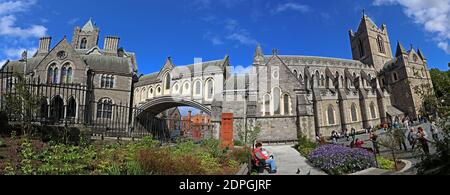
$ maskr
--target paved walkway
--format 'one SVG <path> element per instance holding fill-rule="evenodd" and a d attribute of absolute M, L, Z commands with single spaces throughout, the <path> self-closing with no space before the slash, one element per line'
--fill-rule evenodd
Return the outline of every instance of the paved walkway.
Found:
<path fill-rule="evenodd" d="M 278 170 L 276 175 L 326 175 L 324 172 L 309 165 L 306 158 L 302 157 L 298 151 L 294 149 L 293 145 L 278 145 L 276 146 L 264 146 L 268 151 L 274 155 L 277 164 Z M 263 174 L 268 175 L 268 173 L 266 172 Z M 300 170 L 300 173 L 297 172 Z"/>

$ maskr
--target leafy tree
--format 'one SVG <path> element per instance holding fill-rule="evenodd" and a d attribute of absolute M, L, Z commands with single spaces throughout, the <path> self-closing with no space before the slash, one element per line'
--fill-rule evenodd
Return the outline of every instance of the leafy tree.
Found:
<path fill-rule="evenodd" d="M 24 135 L 30 134 L 32 130 L 32 123 L 33 115 L 37 112 L 38 106 L 39 98 L 34 95 L 29 89 L 30 85 L 27 83 L 27 79 L 24 78 L 22 74 L 14 73 L 12 78 L 14 82 L 11 87 L 13 87 L 12 92 L 14 93 L 9 93 L 5 95 L 5 101 L 6 113 L 9 113 L 12 120 L 20 121 L 20 124 L 22 128 Z"/>
<path fill-rule="evenodd" d="M 441 129 L 441 139 L 435 141 L 433 144 L 436 148 L 437 152 L 426 157 L 422 161 L 418 166 L 419 174 L 443 174 L 447 175 L 450 174 L 450 153 L 450 71 L 444 72 L 434 68 L 431 72 L 431 76 L 433 83 L 434 96 L 432 95 L 431 88 L 422 88 L 426 90 L 416 90 L 416 94 L 420 95 L 425 104 L 423 110 L 427 111 L 428 107 L 437 112 L 436 116 L 431 118 L 431 122 L 436 122 L 437 127 Z"/>
<path fill-rule="evenodd" d="M 239 139 L 243 142 L 246 147 L 250 146 L 251 147 L 255 142 L 257 140 L 262 129 L 260 128 L 262 127 L 260 123 L 251 123 L 246 126 L 248 127 L 243 127 L 242 124 L 238 124 L 237 128 L 238 132 Z"/>

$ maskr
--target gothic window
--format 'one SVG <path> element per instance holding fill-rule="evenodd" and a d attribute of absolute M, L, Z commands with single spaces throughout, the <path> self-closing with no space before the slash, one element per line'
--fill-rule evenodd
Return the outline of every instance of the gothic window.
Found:
<path fill-rule="evenodd" d="M 374 119 L 378 116 L 376 116 L 375 104 L 372 102 L 370 106 L 370 110 L 372 119 Z"/>
<path fill-rule="evenodd" d="M 61 83 L 66 83 L 67 75 L 67 69 L 64 65 L 61 70 Z"/>
<path fill-rule="evenodd" d="M 299 75 L 299 80 L 303 83 L 304 82 L 302 74 Z"/>
<path fill-rule="evenodd" d="M 153 96 L 153 92 L 154 92 L 153 88 L 150 88 L 149 93 L 149 97 L 152 97 Z"/>
<path fill-rule="evenodd" d="M 295 76 L 296 77 L 298 77 L 298 73 L 297 70 L 294 70 L 293 73 Z"/>
<path fill-rule="evenodd" d="M 76 116 L 76 102 L 74 97 L 71 97 L 68 102 L 67 111 L 67 118 L 75 118 Z"/>
<path fill-rule="evenodd" d="M 101 88 L 104 88 L 106 85 L 106 76 L 105 75 L 101 75 Z"/>
<path fill-rule="evenodd" d="M 275 115 L 280 115 L 281 113 L 281 103 L 280 105 L 281 97 L 281 90 L 278 88 L 274 88 L 273 93 L 274 110 L 273 108 L 274 112 Z"/>
<path fill-rule="evenodd" d="M 267 93 L 264 97 L 264 113 L 266 116 L 270 115 L 270 95 L 268 94 Z"/>
<path fill-rule="evenodd" d="M 157 94 L 160 95 L 161 93 L 161 87 L 158 87 L 157 90 Z"/>
<path fill-rule="evenodd" d="M 211 99 L 213 98 L 214 90 L 214 83 L 212 79 L 211 79 L 207 81 L 207 87 L 206 85 L 207 95 L 207 99 Z"/>
<path fill-rule="evenodd" d="M 56 68 L 54 68 L 53 79 L 53 84 L 59 84 L 59 80 L 60 82 L 59 77 L 59 70 L 56 66 Z"/>
<path fill-rule="evenodd" d="M 196 81 L 195 86 L 195 93 L 196 95 L 200 95 L 201 93 L 201 82 L 200 81 Z"/>
<path fill-rule="evenodd" d="M 47 74 L 47 83 L 49 84 L 53 83 L 54 67 L 54 65 L 53 65 L 49 67 Z"/>
<path fill-rule="evenodd" d="M 147 90 L 148 89 L 144 88 L 141 93 L 141 102 L 145 101 L 147 98 Z"/>
<path fill-rule="evenodd" d="M 67 70 L 67 83 L 72 83 L 73 77 L 73 70 L 70 66 Z"/>
<path fill-rule="evenodd" d="M 111 119 L 112 117 L 112 106 L 113 108 L 112 100 L 108 98 L 102 98 L 97 104 L 97 118 L 102 119 Z"/>
<path fill-rule="evenodd" d="M 170 90 L 171 84 L 171 78 L 170 73 L 167 73 L 165 77 L 165 90 Z"/>
<path fill-rule="evenodd" d="M 384 54 L 385 52 L 384 42 L 383 38 L 379 35 L 377 38 L 377 42 L 379 50 L 379 52 Z"/>
<path fill-rule="evenodd" d="M 327 112 L 328 124 L 330 125 L 334 125 L 335 123 L 335 113 L 334 109 L 332 105 L 329 105 L 328 110 L 327 108 Z"/>
<path fill-rule="evenodd" d="M 81 41 L 80 45 L 80 49 L 86 49 L 87 47 L 87 39 L 85 38 L 84 37 Z"/>
<path fill-rule="evenodd" d="M 284 111 L 284 115 L 289 115 L 290 113 L 290 98 L 288 94 L 285 94 L 283 98 Z"/>
<path fill-rule="evenodd" d="M 321 78 L 321 86 L 324 87 L 325 85 L 325 79 L 323 75 L 322 74 L 320 80 Z"/>
<path fill-rule="evenodd" d="M 354 122 L 358 121 L 357 112 L 356 105 L 354 104 L 352 104 L 351 108 L 351 112 L 352 122 Z"/>
<path fill-rule="evenodd" d="M 360 56 L 361 58 L 365 56 L 364 45 L 363 46 L 363 41 L 360 39 L 358 44 L 360 53 Z"/>
<path fill-rule="evenodd" d="M 320 81 L 320 76 L 319 71 L 316 71 L 315 76 L 317 84 L 317 86 L 321 86 L 320 82 L 321 80 Z"/>

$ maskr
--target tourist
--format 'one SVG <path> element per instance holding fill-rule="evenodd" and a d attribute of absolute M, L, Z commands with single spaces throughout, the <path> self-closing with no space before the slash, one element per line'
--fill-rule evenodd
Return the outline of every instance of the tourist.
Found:
<path fill-rule="evenodd" d="M 356 134 L 356 129 L 355 128 L 351 128 L 351 131 L 352 141 L 355 142 L 356 136 L 357 132 Z"/>
<path fill-rule="evenodd" d="M 259 162 L 262 162 L 262 164 L 269 164 L 270 166 L 270 171 L 269 173 L 273 174 L 277 172 L 276 162 L 275 161 L 273 157 L 273 155 L 269 155 L 268 151 L 262 147 L 262 143 L 257 143 L 255 146 L 254 155 Z"/>
<path fill-rule="evenodd" d="M 402 146 L 406 152 L 408 150 L 406 144 L 406 138 L 405 133 L 402 129 L 398 128 L 396 129 L 394 129 L 394 135 L 398 144 L 399 144 L 400 148 L 400 150 L 402 150 Z"/>
<path fill-rule="evenodd" d="M 363 148 L 364 142 L 362 140 L 356 139 L 354 146 L 356 148 Z"/>
<path fill-rule="evenodd" d="M 337 144 L 338 138 L 339 140 L 339 135 L 336 131 L 332 131 L 331 140 L 332 138 L 333 144 Z"/>
<path fill-rule="evenodd" d="M 348 129 L 345 129 L 344 132 L 344 136 L 346 137 L 346 141 L 349 141 L 350 137 L 348 133 Z"/>
<path fill-rule="evenodd" d="M 430 153 L 429 148 L 429 143 L 428 143 L 429 141 L 427 137 L 427 135 L 423 128 L 421 127 L 419 127 L 418 130 L 418 140 L 421 145 L 422 148 L 424 153 L 427 155 L 431 154 Z"/>
<path fill-rule="evenodd" d="M 431 130 L 433 140 L 437 142 L 439 141 L 439 131 L 437 127 L 436 126 L 435 122 L 432 122 L 430 126 L 430 132 Z"/>
<path fill-rule="evenodd" d="M 369 136 L 371 142 L 372 140 L 374 151 L 376 154 L 380 154 L 378 143 L 378 136 L 374 131 L 372 132 L 371 133 Z"/>
<path fill-rule="evenodd" d="M 415 133 L 415 129 L 414 128 L 410 128 L 410 132 L 408 134 L 407 138 L 412 148 L 413 151 L 417 142 L 417 133 Z"/>

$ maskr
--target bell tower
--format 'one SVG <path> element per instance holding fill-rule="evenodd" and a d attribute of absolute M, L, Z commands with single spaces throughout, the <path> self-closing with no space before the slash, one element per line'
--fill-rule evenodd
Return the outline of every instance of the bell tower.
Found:
<path fill-rule="evenodd" d="M 96 46 L 98 46 L 99 36 L 99 28 L 97 28 L 91 18 L 85 25 L 81 28 L 77 26 L 74 30 L 73 37 L 72 46 L 76 49 L 90 49 Z"/>
<path fill-rule="evenodd" d="M 364 12 L 359 25 L 357 32 L 349 31 L 352 53 L 353 59 L 374 67 L 378 72 L 384 67 L 385 63 L 393 59 L 393 55 L 386 25 L 384 24 L 379 28 Z"/>

